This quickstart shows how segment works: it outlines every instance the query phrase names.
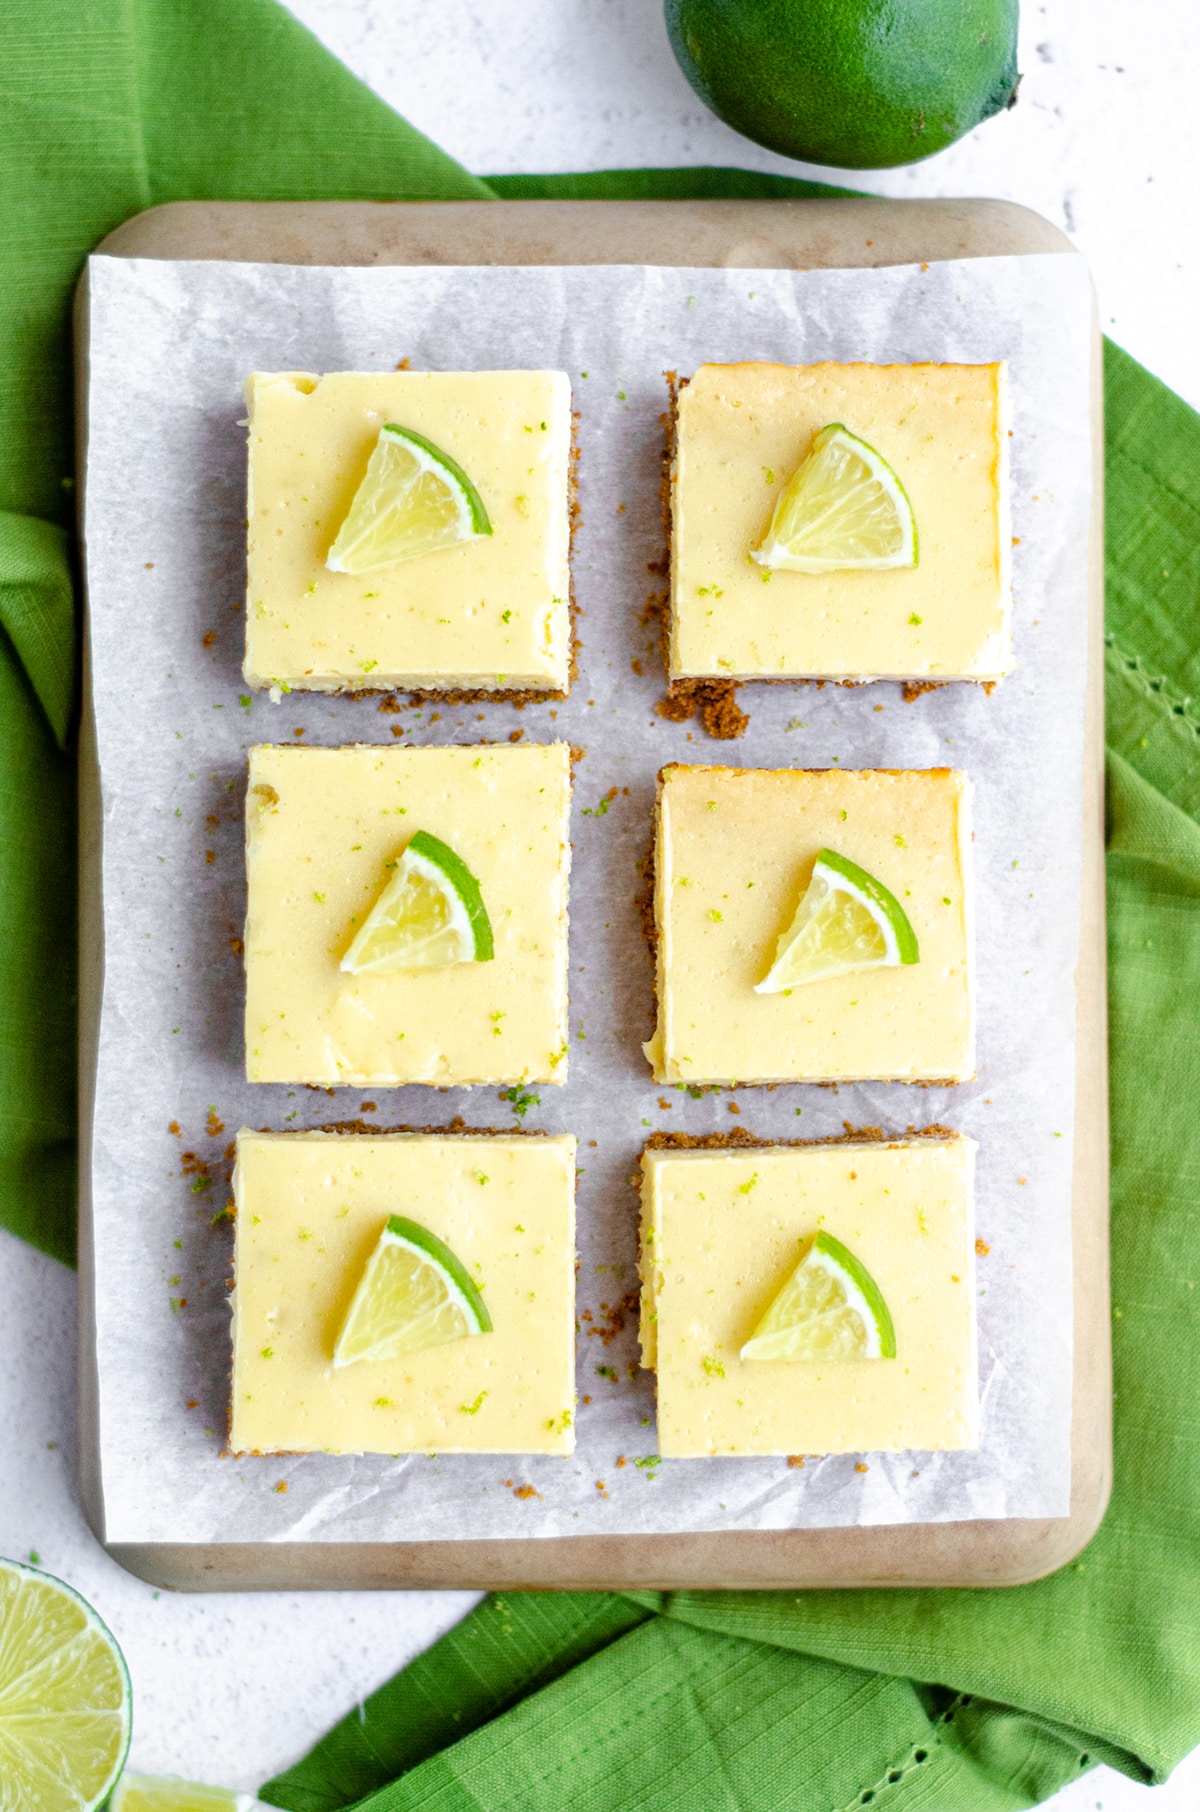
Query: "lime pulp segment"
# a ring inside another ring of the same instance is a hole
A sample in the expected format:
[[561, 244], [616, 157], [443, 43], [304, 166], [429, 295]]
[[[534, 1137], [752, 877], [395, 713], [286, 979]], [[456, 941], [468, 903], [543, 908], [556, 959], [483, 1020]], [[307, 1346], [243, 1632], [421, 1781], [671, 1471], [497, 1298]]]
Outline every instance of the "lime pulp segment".
[[87, 1812], [103, 1803], [120, 1772], [128, 1747], [130, 1728], [130, 1685], [120, 1648], [93, 1609], [69, 1587], [36, 1569], [0, 1560], [0, 1807], [6, 1812]]
[[175, 1778], [124, 1773], [114, 1792], [106, 1812], [250, 1812], [256, 1804], [252, 1796], [229, 1789], [208, 1786]]
[[754, 991], [761, 994], [782, 993], [800, 985], [865, 968], [911, 965], [919, 961], [919, 944], [904, 908], [885, 885], [857, 864], [828, 848], [817, 855], [812, 876], [790, 925], [780, 935], [770, 970]]
[[360, 574], [416, 558], [492, 534], [493, 529], [481, 496], [464, 470], [450, 455], [416, 431], [388, 423], [380, 431], [365, 474], [325, 561], [333, 572]]
[[780, 1361], [787, 1362], [893, 1358], [896, 1354], [895, 1330], [886, 1302], [870, 1273], [843, 1243], [822, 1230], [811, 1239], [800, 1261], [769, 1306], [740, 1354], [742, 1361]]
[[915, 567], [918, 561], [918, 534], [912, 508], [900, 479], [877, 450], [836, 422], [822, 429], [780, 495], [765, 536], [750, 558], [765, 567], [814, 574], [843, 570], [870, 570]]
[[451, 1248], [422, 1224], [395, 1214], [387, 1220], [351, 1300], [334, 1352], [334, 1365], [339, 1367], [363, 1360], [388, 1360], [413, 1351], [493, 1331], [491, 1319], [479, 1289]]
[[494, 935], [477, 879], [455, 851], [429, 832], [418, 830], [395, 865], [393, 875], [341, 960], [341, 970], [352, 974], [388, 972], [401, 969], [445, 966], [494, 959]]

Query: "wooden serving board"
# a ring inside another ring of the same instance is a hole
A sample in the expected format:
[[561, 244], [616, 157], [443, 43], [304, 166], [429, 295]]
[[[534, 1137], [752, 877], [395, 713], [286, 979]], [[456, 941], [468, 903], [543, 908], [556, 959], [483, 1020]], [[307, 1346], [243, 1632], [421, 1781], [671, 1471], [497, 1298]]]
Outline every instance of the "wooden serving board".
[[[86, 674], [81, 751], [80, 1367], [81, 1493], [92, 1528], [120, 1564], [155, 1584], [185, 1590], [438, 1587], [553, 1588], [742, 1588], [1016, 1584], [1038, 1578], [1071, 1560], [1094, 1534], [1108, 1501], [1112, 1463], [1103, 778], [1103, 453], [1099, 331], [1096, 327], [1094, 369], [1094, 500], [1089, 549], [1090, 600], [1080, 953], [1077, 971], [1077, 1078], [1073, 1199], [1074, 1364], [1070, 1514], [1063, 1518], [752, 1532], [406, 1543], [229, 1543], [214, 1545], [106, 1543], [99, 1457], [89, 1174], [94, 1063], [103, 965], [99, 887], [100, 790]], [[986, 256], [1071, 252], [1065, 236], [1035, 213], [1000, 201], [816, 201], [401, 203], [177, 203], [150, 210], [123, 224], [96, 249], [110, 256], [332, 265], [644, 264], [796, 269], [870, 267]]]

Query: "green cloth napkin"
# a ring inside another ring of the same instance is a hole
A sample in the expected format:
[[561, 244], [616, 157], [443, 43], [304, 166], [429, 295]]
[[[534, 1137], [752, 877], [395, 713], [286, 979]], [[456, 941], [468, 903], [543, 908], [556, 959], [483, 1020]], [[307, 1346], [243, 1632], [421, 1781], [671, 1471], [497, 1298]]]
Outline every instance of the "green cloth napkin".
[[[496, 1595], [330, 1734], [306, 1760], [262, 1790], [271, 1803], [312, 1812], [351, 1805], [460, 1812], [784, 1811], [987, 1812], [1033, 1804], [1101, 1759], [1143, 1780], [1161, 1779], [1200, 1736], [1200, 1457], [1191, 1422], [1200, 1393], [1200, 1122], [1189, 1102], [1200, 1059], [1194, 1007], [1200, 980], [1200, 620], [1200, 421], [1180, 401], [1113, 346], [1106, 348], [1110, 794], [1110, 894], [1117, 1485], [1102, 1531], [1079, 1559], [1046, 1582], [1006, 1591]], [[817, 185], [720, 169], [479, 180], [462, 171], [364, 89], [271, 0], [8, 0], [0, 88], [0, 908], [0, 1224], [67, 1260], [73, 1248], [73, 800], [69, 726], [73, 695], [70, 294], [86, 253], [104, 233], [140, 208], [175, 198], [797, 195], [829, 193]]]
[[75, 951], [74, 760], [65, 750], [74, 697], [76, 636], [69, 533], [75, 516], [70, 298], [88, 251], [123, 220], [149, 206], [181, 199], [451, 199], [490, 198], [490, 192], [365, 89], [273, 0], [5, 0], [0, 68], [0, 916], [0, 1224], [68, 1263], [75, 1249]]

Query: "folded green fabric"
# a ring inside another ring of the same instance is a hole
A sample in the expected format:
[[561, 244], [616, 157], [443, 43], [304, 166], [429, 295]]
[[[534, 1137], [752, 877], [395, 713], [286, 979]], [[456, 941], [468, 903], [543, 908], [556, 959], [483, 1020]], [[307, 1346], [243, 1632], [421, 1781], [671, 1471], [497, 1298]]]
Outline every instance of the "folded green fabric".
[[75, 629], [67, 533], [74, 521], [73, 379], [70, 326], [72, 292], [89, 250], [121, 221], [152, 205], [180, 199], [488, 199], [491, 193], [360, 84], [272, 0], [8, 0], [0, 80], [0, 916], [0, 1224], [69, 1263], [75, 1247], [75, 927], [73, 762], [60, 756], [74, 702]]
[[[1117, 1486], [1103, 1529], [1084, 1555], [1049, 1581], [1008, 1591], [496, 1596], [345, 1721], [303, 1762], [262, 1791], [275, 1805], [319, 1812], [360, 1802], [379, 1808], [578, 1808], [829, 1812], [860, 1805], [984, 1812], [1034, 1804], [1097, 1760], [1158, 1780], [1200, 1737], [1200, 1470], [1190, 1426], [1200, 1381], [1194, 1253], [1200, 1204], [1200, 1131], [1189, 1102], [1200, 1059], [1193, 1006], [1200, 978], [1200, 676], [1200, 420], [1131, 360], [1107, 348], [1111, 967]], [[72, 759], [64, 750], [73, 693], [70, 294], [88, 249], [130, 213], [167, 199], [813, 195], [836, 190], [733, 170], [637, 171], [479, 181], [459, 168], [367, 92], [271, 0], [9, 0], [0, 88], [0, 909], [0, 1224], [66, 1259], [73, 1243], [74, 841]]]
[[[1032, 1804], [1081, 1771], [1075, 1736], [1023, 1714], [864, 1667], [841, 1666], [788, 1645], [721, 1633], [650, 1613], [637, 1625], [616, 1596], [580, 1594], [489, 1599], [460, 1627], [332, 1733], [305, 1763], [260, 1790], [269, 1803], [306, 1812], [329, 1812], [352, 1803], [372, 1812], [576, 1812], [635, 1807], [644, 1812], [837, 1812], [875, 1803], [888, 1812], [1000, 1812]], [[470, 1733], [447, 1743], [450, 1706]], [[356, 1800], [365, 1782], [391, 1782]], [[515, 1689], [526, 1694], [508, 1711]]]

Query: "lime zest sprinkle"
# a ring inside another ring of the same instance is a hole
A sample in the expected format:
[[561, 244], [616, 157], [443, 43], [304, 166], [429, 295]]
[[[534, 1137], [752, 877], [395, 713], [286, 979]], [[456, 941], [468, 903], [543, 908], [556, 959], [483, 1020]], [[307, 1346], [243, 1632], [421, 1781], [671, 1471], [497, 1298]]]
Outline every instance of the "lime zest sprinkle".
[[[531, 1106], [540, 1106], [540, 1095], [515, 1085], [500, 1092], [500, 1098], [509, 1102], [515, 1115], [519, 1118], [523, 1118]], [[552, 1056], [551, 1063], [556, 1060]]]

